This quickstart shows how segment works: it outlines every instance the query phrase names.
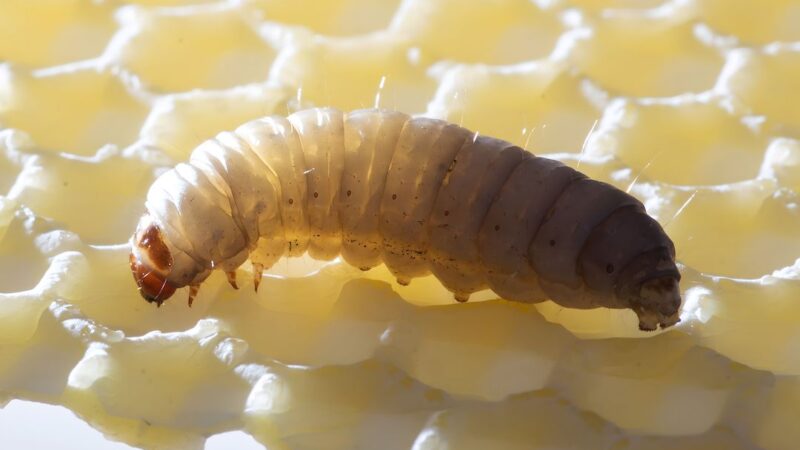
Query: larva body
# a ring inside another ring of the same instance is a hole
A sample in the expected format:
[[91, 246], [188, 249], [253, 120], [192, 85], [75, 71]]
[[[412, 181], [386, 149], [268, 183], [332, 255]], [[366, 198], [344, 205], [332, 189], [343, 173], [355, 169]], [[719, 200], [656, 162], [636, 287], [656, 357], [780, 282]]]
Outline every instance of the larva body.
[[281, 258], [309, 252], [314, 258], [331, 259], [341, 254], [346, 262], [366, 270], [383, 262], [402, 284], [431, 272], [462, 302], [473, 292], [489, 287], [506, 300], [534, 302], [550, 299], [568, 308], [631, 308], [638, 314], [642, 330], [670, 326], [678, 321], [680, 275], [674, 263], [674, 246], [657, 222], [648, 216], [639, 200], [607, 184], [593, 180], [559, 162], [535, 156], [508, 142], [483, 136], [447, 122], [382, 110], [360, 110], [345, 114], [328, 108], [300, 111], [286, 118], [273, 116], [246, 123], [233, 132], [225, 132], [195, 148], [189, 160], [162, 175], [148, 191], [147, 211], [132, 239], [131, 267], [144, 297], [159, 304], [182, 286], [197, 287], [216, 267], [230, 273], [249, 258], [254, 265], [257, 285], [261, 271]]

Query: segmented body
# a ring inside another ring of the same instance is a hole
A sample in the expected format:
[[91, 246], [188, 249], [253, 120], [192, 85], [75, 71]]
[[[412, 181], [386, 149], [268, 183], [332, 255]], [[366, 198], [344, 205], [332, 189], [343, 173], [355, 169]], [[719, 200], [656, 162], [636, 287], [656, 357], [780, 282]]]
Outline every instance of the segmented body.
[[[162, 175], [151, 188], [147, 200], [147, 213], [133, 239], [132, 264], [144, 265], [163, 281], [159, 294], [149, 293], [150, 300], [163, 301], [164, 287], [196, 286], [216, 268], [231, 272], [249, 258], [259, 272], [285, 256], [296, 256], [308, 251], [313, 258], [328, 259], [341, 255], [347, 263], [366, 270], [384, 262], [402, 285], [432, 272], [462, 302], [473, 292], [489, 288], [505, 299], [528, 302], [551, 299], [563, 306], [577, 308], [632, 308], [639, 314], [643, 330], [676, 323], [679, 301], [673, 244], [656, 221], [648, 216], [639, 200], [611, 186], [591, 179], [557, 161], [536, 156], [508, 142], [480, 135], [445, 121], [411, 117], [400, 112], [368, 109], [345, 113], [329, 108], [300, 111], [286, 118], [273, 116], [246, 123], [232, 132], [224, 132], [196, 148], [187, 162]], [[149, 254], [153, 244], [142, 245], [143, 236], [154, 227], [168, 252], [169, 260]], [[654, 292], [665, 299], [653, 304]], [[640, 301], [647, 289], [650, 300]]]

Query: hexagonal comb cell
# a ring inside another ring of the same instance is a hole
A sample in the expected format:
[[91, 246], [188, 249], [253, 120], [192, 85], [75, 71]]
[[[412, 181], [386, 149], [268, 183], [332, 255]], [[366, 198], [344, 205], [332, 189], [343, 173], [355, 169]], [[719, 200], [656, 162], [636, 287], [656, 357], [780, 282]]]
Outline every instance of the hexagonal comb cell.
[[57, 65], [92, 58], [100, 55], [116, 28], [113, 18], [113, 8], [107, 4], [74, 0], [30, 2], [23, 0], [7, 0], [0, 3], [0, 60], [31, 67], [40, 67]]
[[643, 180], [657, 180], [666, 183], [684, 185], [713, 185], [731, 183], [748, 180], [756, 177], [769, 140], [746, 122], [742, 117], [732, 114], [721, 105], [714, 101], [685, 98], [647, 101], [620, 101], [606, 108], [604, 116], [587, 146], [587, 152], [591, 154], [614, 155], [627, 165]]
[[695, 36], [694, 25], [677, 12], [675, 17], [644, 12], [638, 13], [616, 14], [593, 23], [591, 37], [578, 43], [574, 55], [576, 66], [602, 87], [620, 95], [654, 97], [671, 96], [683, 93], [697, 93], [712, 88], [724, 62], [721, 51], [707, 45]]
[[498, 137], [514, 143], [534, 153], [580, 152], [588, 134], [600, 117], [601, 109], [591, 97], [581, 79], [558, 64], [544, 62], [500, 67], [468, 66], [456, 66], [444, 72], [434, 99], [428, 105], [429, 113], [477, 131], [482, 135]]
[[312, 0], [247, 0], [247, 4], [255, 8], [262, 13], [265, 20], [286, 25], [297, 25], [305, 27], [316, 33], [331, 36], [350, 36], [363, 34], [380, 30], [387, 27], [401, 2], [397, 0], [390, 0], [377, 2], [369, 0], [334, 0], [323, 2]]
[[428, 66], [416, 57], [414, 49], [404, 40], [389, 34], [382, 33], [366, 39], [351, 40], [318, 37], [287, 48], [273, 68], [270, 79], [283, 85], [296, 87], [298, 101], [313, 104], [334, 106], [345, 110], [376, 106], [404, 111], [422, 111], [435, 89], [435, 82], [426, 75]]
[[29, 72], [17, 67], [0, 66], [0, 120], [6, 126], [16, 128], [28, 133], [38, 147], [56, 151], [61, 151], [82, 155], [92, 155], [101, 147], [108, 144], [123, 146], [133, 143], [147, 111], [146, 103], [113, 71], [98, 67], [96, 62], [89, 62]]
[[538, 7], [536, 3], [522, 0], [482, 1], [472, 2], [468, 8], [456, 0], [433, 1], [411, 0], [403, 3], [393, 20], [390, 31], [411, 41], [420, 48], [426, 57], [441, 60], [453, 60], [470, 63], [506, 64], [544, 57], [551, 51], [564, 29], [557, 12]]
[[716, 30], [721, 33], [733, 36], [747, 43], [762, 44], [779, 41], [786, 42], [792, 42], [800, 40], [800, 5], [794, 0], [771, 0], [769, 6], [744, 0], [702, 0], [698, 2], [702, 20]]
[[762, 51], [750, 49], [738, 49], [730, 54], [725, 68], [719, 80], [719, 87], [740, 102], [745, 112], [764, 116], [767, 128], [771, 128], [775, 134], [800, 137], [800, 111], [795, 106], [800, 99], [800, 79], [797, 75], [800, 71], [800, 44], [776, 44], [767, 47]]
[[265, 80], [275, 51], [261, 39], [246, 15], [239, 7], [222, 4], [201, 7], [166, 9], [131, 8], [123, 10], [119, 15], [123, 27], [109, 45], [105, 57], [111, 64], [119, 64], [139, 77], [148, 89], [159, 91], [183, 91], [198, 88], [216, 89]]

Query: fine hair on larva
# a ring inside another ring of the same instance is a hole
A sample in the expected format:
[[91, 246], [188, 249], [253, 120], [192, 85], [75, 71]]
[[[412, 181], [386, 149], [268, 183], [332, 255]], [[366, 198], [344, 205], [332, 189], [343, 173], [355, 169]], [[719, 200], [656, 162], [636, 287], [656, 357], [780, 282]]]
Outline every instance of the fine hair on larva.
[[508, 142], [479, 134], [442, 120], [410, 116], [397, 111], [366, 109], [345, 113], [330, 107], [302, 110], [287, 117], [272, 116], [254, 120], [198, 145], [187, 161], [162, 174], [148, 190], [145, 213], [131, 239], [130, 266], [143, 297], [159, 305], [179, 288], [190, 286], [189, 305], [201, 284], [215, 268], [227, 272], [230, 283], [236, 288], [235, 270], [249, 258], [253, 266], [255, 290], [264, 271], [285, 256], [309, 255], [326, 261], [341, 255], [346, 262], [365, 271], [383, 262], [401, 285], [431, 273], [463, 303], [474, 292], [488, 288], [504, 299], [532, 303], [549, 299], [566, 308], [628, 308], [637, 313], [642, 331], [663, 328], [679, 322], [680, 299], [674, 244], [636, 198], [608, 184], [597, 181], [557, 161], [536, 156]]

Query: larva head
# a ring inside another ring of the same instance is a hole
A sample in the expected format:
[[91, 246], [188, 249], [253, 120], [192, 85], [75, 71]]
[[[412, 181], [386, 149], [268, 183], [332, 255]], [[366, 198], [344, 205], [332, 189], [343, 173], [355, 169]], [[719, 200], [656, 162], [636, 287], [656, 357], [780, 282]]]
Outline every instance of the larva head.
[[174, 293], [178, 286], [167, 280], [173, 265], [173, 260], [170, 250], [165, 242], [160, 228], [145, 216], [140, 223], [131, 240], [132, 249], [130, 256], [130, 265], [133, 276], [139, 288], [139, 292], [148, 302], [155, 303], [159, 306]]

